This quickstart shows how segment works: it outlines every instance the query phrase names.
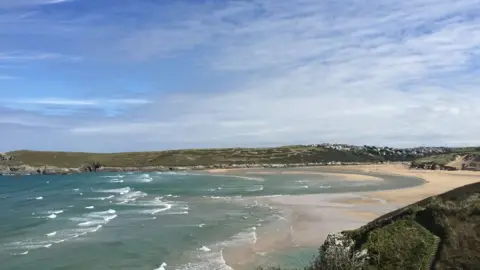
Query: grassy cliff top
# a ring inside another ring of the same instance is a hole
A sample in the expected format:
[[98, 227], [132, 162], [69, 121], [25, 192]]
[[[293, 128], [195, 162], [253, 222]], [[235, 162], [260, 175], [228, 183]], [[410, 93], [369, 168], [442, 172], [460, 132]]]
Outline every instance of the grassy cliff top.
[[225, 164], [280, 164], [303, 163], [331, 161], [355, 162], [382, 161], [381, 157], [376, 156], [366, 153], [356, 153], [319, 147], [299, 146], [282, 146], [284, 147], [266, 148], [238, 148], [204, 149], [171, 150], [167, 151], [143, 152], [108, 153], [59, 152], [39, 151], [32, 151], [24, 150], [5, 153], [15, 159], [9, 162], [10, 165], [27, 164], [33, 166], [50, 166], [74, 168], [79, 167], [86, 163], [97, 162], [103, 166], [112, 167], [134, 167], [157, 166], [185, 166], [202, 165]]

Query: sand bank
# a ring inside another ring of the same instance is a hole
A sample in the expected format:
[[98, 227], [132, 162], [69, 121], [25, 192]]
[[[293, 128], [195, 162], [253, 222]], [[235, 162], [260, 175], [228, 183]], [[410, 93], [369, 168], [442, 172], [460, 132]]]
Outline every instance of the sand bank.
[[272, 169], [268, 170], [262, 169], [217, 169], [209, 170], [206, 172], [216, 174], [223, 173], [227, 173], [244, 172], [245, 174], [266, 175], [282, 174], [291, 175], [315, 175], [332, 176], [340, 178], [344, 180], [353, 181], [382, 181], [382, 179], [378, 177], [371, 176], [359, 174], [349, 173], [342, 173], [341, 171], [333, 173], [329, 172], [301, 170], [283, 169]]

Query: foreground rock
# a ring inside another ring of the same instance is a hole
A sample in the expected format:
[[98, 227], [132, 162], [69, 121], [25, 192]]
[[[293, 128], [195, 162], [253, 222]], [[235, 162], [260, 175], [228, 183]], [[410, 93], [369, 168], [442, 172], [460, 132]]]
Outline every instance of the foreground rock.
[[458, 188], [438, 196], [431, 197], [383, 216], [356, 230], [330, 235], [320, 249], [320, 254], [309, 268], [305, 268], [310, 270], [325, 269], [477, 269], [480, 264], [480, 183], [475, 183]]

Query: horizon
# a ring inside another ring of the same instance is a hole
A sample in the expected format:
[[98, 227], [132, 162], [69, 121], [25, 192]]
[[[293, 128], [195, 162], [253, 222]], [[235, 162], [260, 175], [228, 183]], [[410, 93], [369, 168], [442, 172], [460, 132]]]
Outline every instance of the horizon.
[[302, 147], [320, 147], [325, 144], [332, 145], [337, 145], [361, 147], [376, 147], [381, 148], [404, 149], [434, 148], [447, 148], [451, 149], [464, 148], [480, 148], [480, 146], [468, 146], [458, 147], [436, 146], [425, 146], [401, 147], [397, 148], [386, 145], [353, 145], [341, 143], [319, 143], [317, 144], [312, 144], [290, 145], [283, 145], [264, 147], [239, 147], [207, 148], [182, 148], [162, 149], [142, 151], [128, 151], [106, 152], [97, 152], [75, 151], [42, 150], [18, 149], [5, 152], [0, 152], [0, 154], [7, 154], [15, 152], [21, 152], [25, 151], [36, 152], [57, 152], [78, 153], [101, 154], [108, 154], [131, 153], [142, 153], [153, 152], [176, 151], [206, 150], [214, 150], [237, 149], [270, 149], [279, 148]]
[[261, 0], [239, 1], [195, 1], [105, 0], [101, 1], [69, 0], [0, 0], [0, 152], [7, 152], [19, 149], [105, 153], [154, 151], [182, 149], [277, 147], [281, 145], [306, 145], [316, 141], [339, 141], [353, 145], [377, 145], [411, 149], [417, 146], [476, 147], [480, 145], [480, 105], [479, 77], [480, 41], [480, 6], [476, 0], [445, 1], [417, 0], [408, 2], [360, 0], [328, 1], [306, 0], [283, 1]]

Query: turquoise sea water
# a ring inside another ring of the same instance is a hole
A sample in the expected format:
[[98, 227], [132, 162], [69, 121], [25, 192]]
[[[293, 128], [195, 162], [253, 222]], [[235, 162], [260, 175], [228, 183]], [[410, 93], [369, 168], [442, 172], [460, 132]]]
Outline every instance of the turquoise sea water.
[[[264, 175], [248, 173], [233, 175], [213, 175], [204, 173], [158, 172], [154, 173], [117, 173], [10, 177], [0, 177], [0, 253], [1, 269], [93, 269], [130, 269], [134, 270], [171, 269], [229, 269], [223, 258], [223, 249], [238, 245], [254, 245], [257, 237], [257, 229], [277, 219], [280, 213], [277, 209], [259, 204], [254, 200], [238, 202], [239, 198], [288, 194], [303, 194], [362, 191], [420, 184], [419, 180], [383, 182], [351, 182], [336, 178], [319, 175]], [[264, 254], [267, 260], [288, 257], [272, 254]], [[306, 254], [310, 257], [311, 250], [301, 254]], [[296, 257], [290, 261], [300, 260]]]

